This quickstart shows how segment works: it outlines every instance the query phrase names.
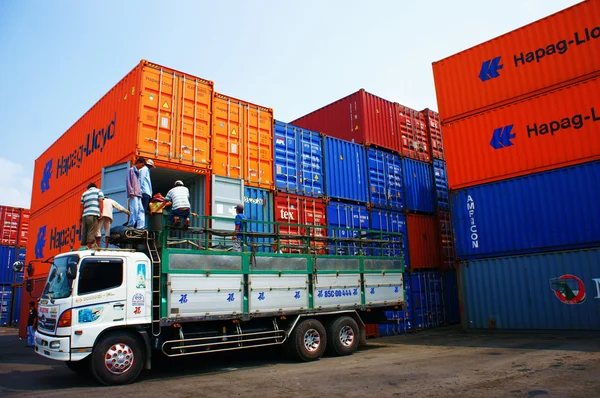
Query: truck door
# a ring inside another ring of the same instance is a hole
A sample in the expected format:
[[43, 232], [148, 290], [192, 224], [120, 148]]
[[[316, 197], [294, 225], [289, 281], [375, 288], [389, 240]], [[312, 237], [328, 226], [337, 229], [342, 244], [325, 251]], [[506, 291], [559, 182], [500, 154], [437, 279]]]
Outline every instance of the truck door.
[[126, 275], [124, 271], [124, 259], [95, 256], [84, 258], [81, 263], [76, 284], [74, 288], [74, 306], [72, 312], [73, 348], [87, 348], [92, 347], [97, 336], [105, 329], [125, 324], [126, 312]]

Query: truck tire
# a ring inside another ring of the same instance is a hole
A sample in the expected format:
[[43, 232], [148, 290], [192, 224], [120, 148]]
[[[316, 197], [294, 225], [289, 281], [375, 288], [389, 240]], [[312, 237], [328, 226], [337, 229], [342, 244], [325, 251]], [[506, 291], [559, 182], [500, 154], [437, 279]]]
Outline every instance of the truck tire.
[[88, 376], [91, 374], [90, 369], [90, 355], [84, 359], [79, 361], [69, 361], [65, 362], [66, 366], [72, 371], [81, 376]]
[[286, 344], [287, 352], [290, 357], [294, 360], [303, 362], [314, 361], [320, 358], [325, 351], [327, 343], [327, 337], [325, 328], [322, 323], [315, 319], [305, 319], [298, 323], [292, 332]]
[[360, 330], [358, 324], [352, 317], [347, 316], [343, 316], [331, 321], [327, 326], [327, 334], [328, 338], [327, 347], [327, 355], [341, 356], [350, 355], [357, 351], [360, 341]]
[[108, 334], [102, 337], [95, 347], [92, 353], [91, 364], [92, 373], [99, 382], [105, 385], [117, 385], [128, 384], [132, 382], [138, 377], [142, 370], [144, 365], [144, 355], [141, 342], [136, 337], [129, 333], [120, 331]]

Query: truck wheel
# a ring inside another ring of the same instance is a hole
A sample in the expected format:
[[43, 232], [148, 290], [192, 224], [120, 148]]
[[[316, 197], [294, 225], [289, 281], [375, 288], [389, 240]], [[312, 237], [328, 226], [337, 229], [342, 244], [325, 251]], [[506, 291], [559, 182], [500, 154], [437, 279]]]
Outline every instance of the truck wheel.
[[327, 353], [330, 355], [343, 356], [353, 354], [358, 348], [359, 344], [360, 330], [356, 321], [352, 317], [344, 316], [336, 319], [329, 323], [327, 329], [328, 342], [327, 347]]
[[141, 343], [131, 334], [124, 332], [116, 332], [104, 336], [97, 344], [92, 353], [91, 364], [92, 373], [99, 382], [105, 385], [112, 385], [127, 384], [133, 382], [141, 372], [144, 362], [144, 357]]
[[72, 371], [81, 376], [86, 376], [90, 375], [90, 356], [89, 356], [84, 359], [79, 361], [69, 361], [65, 362], [66, 366]]
[[287, 343], [287, 350], [290, 357], [295, 360], [305, 362], [317, 360], [323, 355], [327, 344], [327, 337], [325, 329], [322, 323], [315, 319], [305, 319], [297, 324], [295, 328], [292, 332]]

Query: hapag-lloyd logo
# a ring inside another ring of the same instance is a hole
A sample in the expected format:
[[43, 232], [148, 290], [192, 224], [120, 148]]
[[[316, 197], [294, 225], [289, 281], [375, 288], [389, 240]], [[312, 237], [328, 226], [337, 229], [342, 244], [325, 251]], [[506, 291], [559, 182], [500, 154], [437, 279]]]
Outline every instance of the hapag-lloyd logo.
[[48, 191], [51, 187], [51, 180], [53, 173], [54, 159], [56, 162], [56, 170], [54, 174], [56, 179], [68, 175], [70, 170], [74, 168], [80, 168], [85, 159], [97, 152], [103, 152], [107, 144], [114, 138], [116, 130], [116, 111], [112, 119], [105, 128], [94, 129], [86, 135], [82, 143], [71, 152], [53, 159], [48, 160], [44, 168], [42, 179], [40, 185], [41, 193]]
[[47, 226], [45, 225], [39, 228], [35, 248], [35, 259], [45, 258], [44, 251], [46, 247], [46, 242], [49, 242], [48, 249], [52, 251], [57, 250], [60, 252], [67, 251], [62, 249], [75, 250], [75, 245], [78, 240], [80, 232], [79, 226], [76, 224], [72, 225], [63, 229], [53, 228], [49, 233], [50, 236], [47, 236]]

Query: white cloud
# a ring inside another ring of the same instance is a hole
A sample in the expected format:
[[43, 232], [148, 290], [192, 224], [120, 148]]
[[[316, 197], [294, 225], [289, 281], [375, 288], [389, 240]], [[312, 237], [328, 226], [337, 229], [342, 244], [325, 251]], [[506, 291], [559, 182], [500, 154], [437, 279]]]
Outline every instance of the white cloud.
[[32, 170], [26, 170], [20, 163], [15, 163], [5, 158], [0, 157], [0, 205], [29, 208], [31, 201], [32, 179]]

